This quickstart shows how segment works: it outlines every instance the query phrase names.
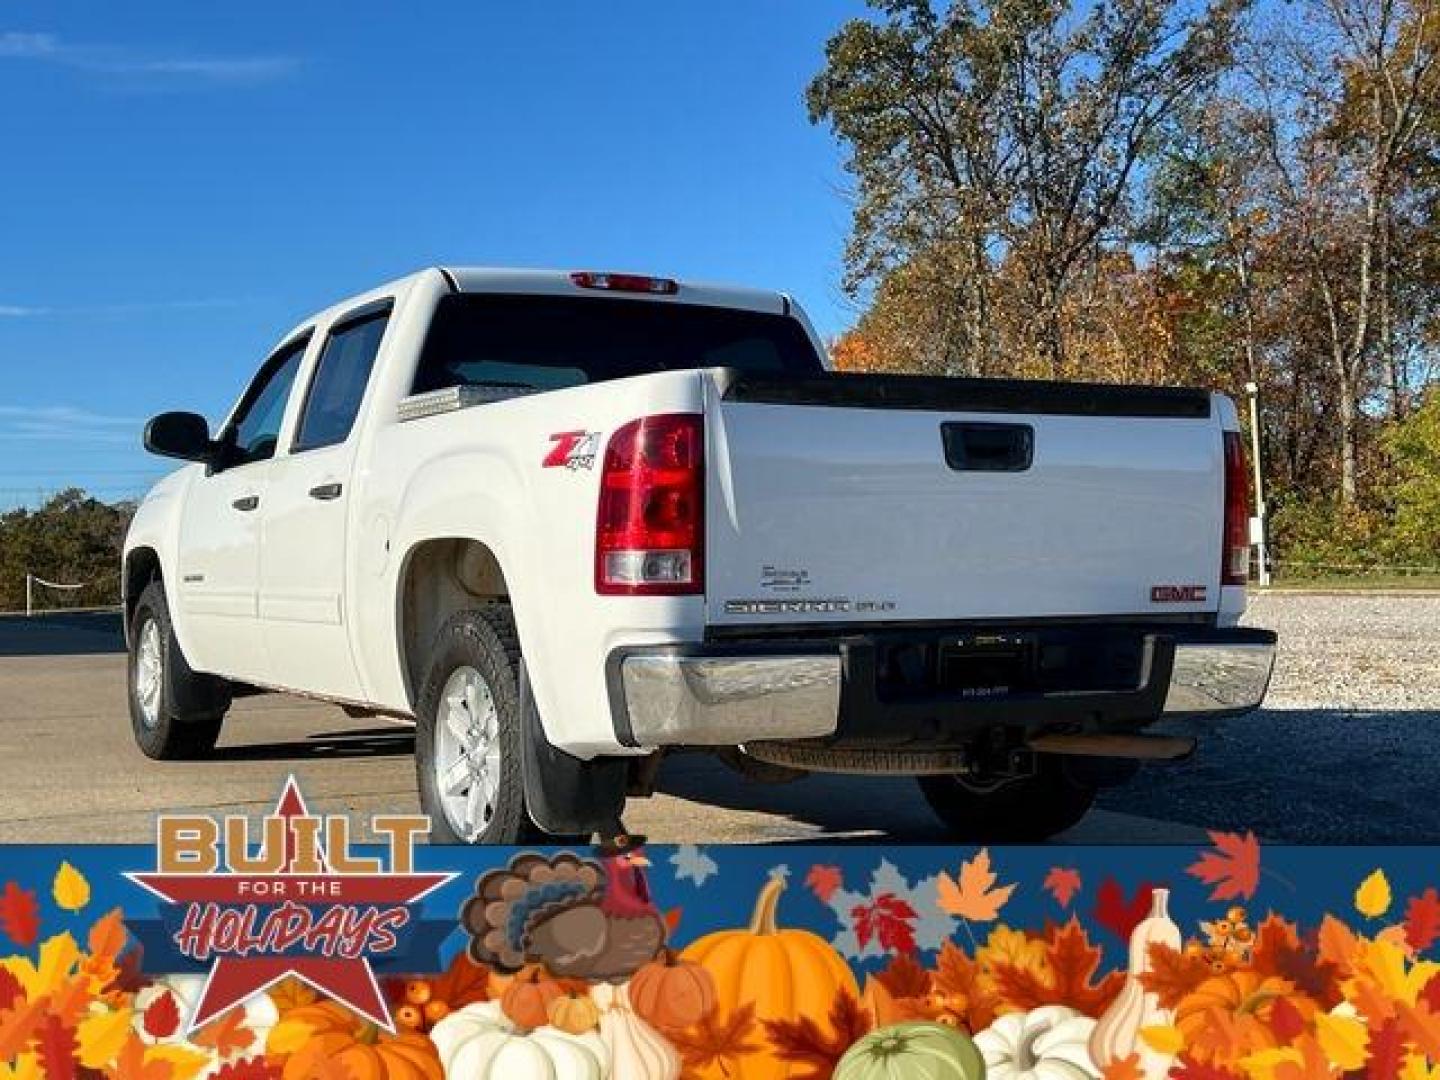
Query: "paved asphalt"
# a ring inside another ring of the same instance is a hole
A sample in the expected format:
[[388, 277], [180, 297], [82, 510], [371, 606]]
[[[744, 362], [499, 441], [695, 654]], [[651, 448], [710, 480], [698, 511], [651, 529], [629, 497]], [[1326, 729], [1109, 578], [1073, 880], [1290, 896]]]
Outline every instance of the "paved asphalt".
[[[200, 763], [154, 763], [141, 756], [131, 741], [125, 705], [124, 666], [113, 618], [72, 616], [42, 624], [0, 617], [0, 842], [146, 841], [152, 837], [154, 814], [177, 809], [253, 813], [272, 803], [286, 774], [296, 773], [314, 805], [331, 812], [407, 811], [416, 808], [410, 729], [394, 721], [349, 719], [337, 708], [276, 695], [237, 702], [214, 760]], [[1103, 793], [1101, 807], [1060, 840], [1071, 843], [1194, 842], [1205, 828], [1251, 828], [1271, 842], [1440, 842], [1440, 712], [1421, 709], [1376, 711], [1281, 707], [1202, 730], [1201, 752], [1188, 764], [1150, 767], [1128, 785]], [[786, 841], [943, 842], [946, 838], [909, 780], [816, 777], [776, 787], [751, 783], [704, 755], [685, 755], [667, 761], [657, 797], [632, 801], [626, 824], [660, 842], [781, 842]]]

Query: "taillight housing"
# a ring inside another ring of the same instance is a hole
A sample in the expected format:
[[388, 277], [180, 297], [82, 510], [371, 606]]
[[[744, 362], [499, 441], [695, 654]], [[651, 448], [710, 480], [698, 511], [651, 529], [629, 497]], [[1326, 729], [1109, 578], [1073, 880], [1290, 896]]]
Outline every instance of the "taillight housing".
[[586, 271], [577, 271], [570, 274], [570, 281], [579, 288], [658, 295], [675, 295], [679, 290], [678, 282], [673, 279], [626, 273]]
[[704, 592], [704, 418], [698, 414], [664, 414], [634, 420], [618, 429], [609, 439], [601, 472], [595, 547], [595, 588], [602, 595], [684, 595]]
[[1249, 559], [1249, 479], [1241, 433], [1228, 431], [1224, 435], [1224, 523], [1223, 527], [1221, 585], [1245, 585], [1248, 579]]

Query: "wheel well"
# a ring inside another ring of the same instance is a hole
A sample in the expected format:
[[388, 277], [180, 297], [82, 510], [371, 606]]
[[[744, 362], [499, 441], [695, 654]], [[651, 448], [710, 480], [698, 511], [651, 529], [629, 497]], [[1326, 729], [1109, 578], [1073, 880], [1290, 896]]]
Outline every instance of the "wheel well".
[[129, 554], [125, 562], [123, 589], [125, 626], [127, 634], [140, 595], [152, 580], [163, 580], [163, 575], [158, 555], [152, 548], [137, 548]]
[[473, 608], [481, 601], [509, 600], [509, 591], [502, 569], [492, 550], [482, 542], [464, 538], [446, 538], [426, 541], [416, 546], [407, 556], [401, 579], [399, 603], [400, 650], [408, 697], [412, 706], [418, 701], [431, 643], [442, 626], [456, 613]]

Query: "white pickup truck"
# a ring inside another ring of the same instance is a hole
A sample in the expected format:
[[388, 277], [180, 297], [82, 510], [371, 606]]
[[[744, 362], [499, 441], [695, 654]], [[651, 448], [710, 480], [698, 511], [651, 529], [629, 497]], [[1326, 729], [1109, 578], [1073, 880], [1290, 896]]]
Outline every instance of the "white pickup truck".
[[799, 306], [783, 294], [613, 273], [431, 268], [346, 301], [301, 323], [273, 351], [216, 434], [194, 413], [163, 413], [146, 426], [147, 449], [192, 463], [159, 483], [138, 509], [123, 552], [132, 724], [141, 749], [156, 759], [194, 758], [212, 752], [233, 696], [276, 689], [337, 702], [351, 711], [414, 719], [420, 797], [438, 840], [509, 843], [617, 828], [626, 797], [650, 793], [664, 753], [706, 750], [759, 779], [828, 772], [911, 775], [957, 837], [1042, 838], [1078, 821], [1101, 783], [1125, 776], [1138, 759], [1182, 757], [1194, 742], [1143, 730], [1164, 715], [1238, 715], [1261, 703], [1273, 665], [1274, 635], [1235, 625], [1244, 608], [1247, 553], [1246, 475], [1234, 406], [1225, 396], [1190, 389], [836, 374]]

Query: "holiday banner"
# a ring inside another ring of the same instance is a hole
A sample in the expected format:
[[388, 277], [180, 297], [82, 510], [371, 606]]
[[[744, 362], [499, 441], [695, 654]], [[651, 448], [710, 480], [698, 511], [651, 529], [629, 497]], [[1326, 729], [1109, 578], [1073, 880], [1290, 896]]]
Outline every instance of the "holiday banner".
[[294, 787], [246, 837], [233, 822], [162, 818], [153, 846], [8, 846], [0, 857], [0, 1078], [164, 1080], [281, 1078], [575, 1080], [939, 1080], [1440, 1080], [1440, 862], [1434, 849], [1263, 846], [1252, 834], [1214, 833], [1207, 847], [1072, 847], [662, 846], [619, 835], [593, 847], [517, 849], [424, 846], [417, 820], [375, 819], [380, 844], [350, 844], [346, 819], [310, 816]]

